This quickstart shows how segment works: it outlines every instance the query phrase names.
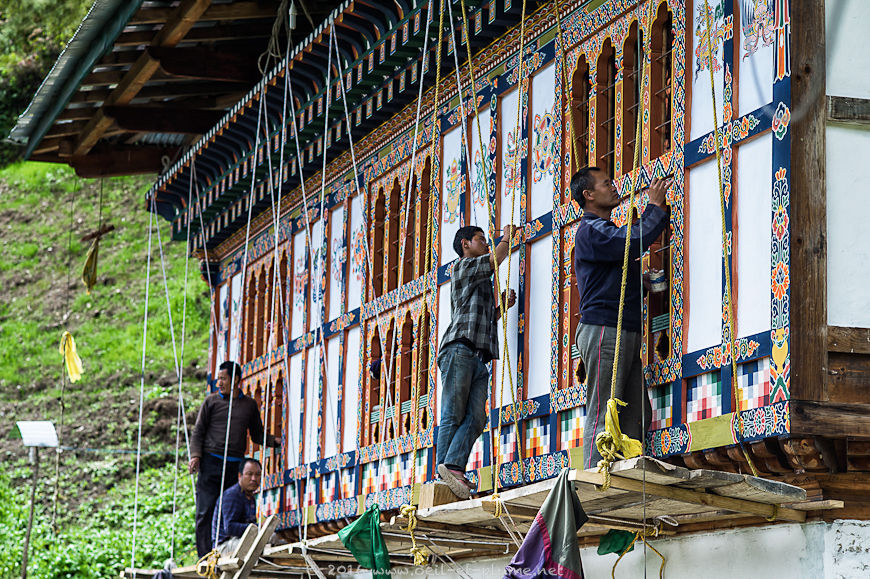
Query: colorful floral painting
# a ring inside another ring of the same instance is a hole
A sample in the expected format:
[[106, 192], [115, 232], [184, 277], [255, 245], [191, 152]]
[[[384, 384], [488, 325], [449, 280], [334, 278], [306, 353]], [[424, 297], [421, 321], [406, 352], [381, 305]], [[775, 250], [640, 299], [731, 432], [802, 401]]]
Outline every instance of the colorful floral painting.
[[460, 194], [464, 184], [464, 178], [461, 173], [458, 159], [454, 158], [447, 166], [445, 180], [444, 220], [447, 223], [453, 223], [460, 217]]
[[312, 299], [313, 303], [320, 303], [324, 293], [324, 289], [321, 280], [323, 269], [324, 251], [322, 247], [318, 247], [314, 252], [313, 261], [315, 265], [312, 269]]
[[514, 189], [519, 189], [521, 182], [521, 160], [518, 156], [521, 150], [518, 146], [517, 139], [517, 130], [507, 133], [506, 152], [503, 174], [504, 180], [504, 197], [510, 197]]
[[296, 261], [296, 266], [294, 270], [293, 283], [293, 303], [296, 308], [300, 309], [304, 306], [306, 275], [305, 260], [303, 256], [300, 256]]
[[[695, 34], [697, 45], [695, 52], [695, 79], [699, 77], [698, 73], [708, 69], [708, 52], [712, 53], [712, 67], [714, 72], [722, 71], [722, 64], [717, 56], [721, 45], [726, 36], [726, 29], [724, 21], [724, 10], [721, 2], [713, 7], [711, 2], [697, 6], [698, 13]], [[713, 28], [708, 36], [707, 21], [712, 23]], [[708, 40], [710, 45], [708, 50]]]
[[331, 264], [332, 276], [335, 281], [340, 283], [341, 281], [343, 269], [346, 259], [346, 253], [344, 245], [339, 238], [332, 239], [331, 260]]
[[352, 233], [351, 251], [352, 265], [352, 271], [357, 281], [362, 281], [365, 263], [365, 245], [366, 241], [363, 227], [360, 227]]
[[552, 112], [546, 112], [542, 115], [536, 114], [533, 122], [534, 142], [532, 154], [533, 172], [533, 179], [535, 183], [540, 182], [547, 174], [555, 177], [556, 167], [555, 159], [556, 129], [556, 123]]
[[490, 163], [488, 157], [482, 160], [480, 150], [475, 151], [473, 162], [474, 166], [474, 177], [471, 188], [471, 201], [474, 206], [485, 207], [486, 203], [486, 197], [487, 187], [486, 183], [490, 168]]
[[776, 28], [774, 21], [774, 8], [772, 0], [743, 0], [741, 8], [741, 22], [744, 36], [743, 45], [744, 50], [743, 59], [748, 58], [758, 50], [760, 42], [763, 48], [774, 44]]

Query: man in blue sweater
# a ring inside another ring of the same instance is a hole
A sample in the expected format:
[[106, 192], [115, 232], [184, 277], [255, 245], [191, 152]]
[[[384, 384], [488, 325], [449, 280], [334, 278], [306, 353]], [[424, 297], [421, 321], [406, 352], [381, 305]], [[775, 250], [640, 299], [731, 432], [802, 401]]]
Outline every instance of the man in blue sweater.
[[[254, 496], [260, 485], [261, 479], [261, 466], [258, 460], [246, 458], [240, 462], [238, 474], [238, 482], [225, 491], [220, 506], [216, 505], [212, 522], [212, 538], [223, 553], [229, 550], [227, 545], [220, 545], [233, 538], [240, 538], [250, 524], [256, 524], [256, 505]], [[218, 515], [220, 509], [220, 519]]]
[[[613, 181], [606, 172], [596, 167], [588, 167], [576, 172], [570, 183], [572, 198], [585, 210], [575, 236], [574, 267], [579, 295], [580, 319], [575, 338], [587, 375], [586, 417], [583, 442], [585, 468], [594, 468], [602, 458], [595, 445], [595, 437], [604, 430], [606, 403], [610, 396], [614, 357], [616, 348], [616, 331], [627, 226], [617, 227], [610, 219], [612, 210], [619, 205], [620, 199]], [[642, 334], [641, 304], [642, 296], [639, 259], [668, 225], [665, 197], [672, 180], [653, 179], [649, 189], [649, 202], [638, 223], [631, 227], [631, 240], [620, 349], [619, 366], [616, 371], [616, 397], [629, 405], [620, 409], [619, 421], [622, 432], [634, 439], [644, 440], [643, 417], [649, 422], [651, 415], [651, 407], [643, 380], [640, 353]]]

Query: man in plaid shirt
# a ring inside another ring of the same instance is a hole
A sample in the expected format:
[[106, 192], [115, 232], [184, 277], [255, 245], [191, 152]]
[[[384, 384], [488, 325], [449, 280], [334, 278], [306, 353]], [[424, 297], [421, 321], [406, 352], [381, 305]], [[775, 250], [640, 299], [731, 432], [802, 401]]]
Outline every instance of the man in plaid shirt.
[[[507, 257], [515, 227], [507, 224], [503, 231], [503, 237], [491, 254], [483, 229], [473, 226], [459, 228], [455, 236], [453, 246], [460, 258], [455, 264], [451, 278], [451, 321], [443, 337], [438, 362], [442, 377], [441, 415], [437, 440], [437, 470], [443, 482], [460, 498], [468, 498], [473, 485], [463, 475], [473, 445], [484, 429], [486, 418], [485, 410], [489, 381], [489, 361], [498, 358], [497, 329], [496, 323], [500, 314], [496, 301], [492, 277], [496, 267]], [[505, 309], [513, 306], [516, 301], [516, 292], [507, 290], [501, 294]]]

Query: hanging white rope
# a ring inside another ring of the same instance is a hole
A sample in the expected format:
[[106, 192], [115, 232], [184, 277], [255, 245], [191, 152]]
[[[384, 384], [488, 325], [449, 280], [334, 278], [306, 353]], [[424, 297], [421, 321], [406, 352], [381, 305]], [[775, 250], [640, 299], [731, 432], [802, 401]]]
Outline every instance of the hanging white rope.
[[133, 579], [136, 577], [136, 567], [135, 563], [138, 515], [138, 503], [141, 457], [142, 428], [144, 405], [144, 390], [147, 337], [148, 317], [148, 308], [150, 288], [150, 275], [153, 219], [156, 208], [153, 195], [149, 215], [145, 291], [141, 365], [140, 376], [140, 393], [138, 419], [135, 484], [134, 489], [134, 505], [132, 539], [131, 556], [131, 567], [133, 571]]

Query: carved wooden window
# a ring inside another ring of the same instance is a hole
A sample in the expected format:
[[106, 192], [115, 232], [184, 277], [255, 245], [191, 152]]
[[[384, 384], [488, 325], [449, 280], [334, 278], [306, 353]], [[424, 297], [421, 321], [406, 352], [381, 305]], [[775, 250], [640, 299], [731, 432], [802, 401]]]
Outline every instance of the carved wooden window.
[[399, 357], [400, 366], [399, 371], [400, 380], [398, 385], [399, 393], [400, 433], [404, 435], [409, 434], [412, 430], [413, 401], [412, 388], [413, 377], [412, 372], [413, 332], [413, 324], [410, 314], [406, 314], [405, 319], [402, 325]]
[[257, 277], [256, 294], [256, 326], [253, 338], [254, 342], [254, 358], [263, 355], [263, 350], [265, 327], [266, 284], [266, 274], [262, 269]]
[[[636, 20], [631, 26], [623, 47], [623, 63], [622, 104], [623, 108], [622, 129], [623, 140], [621, 172], [624, 174], [628, 173], [633, 169], [636, 140], [638, 136], [637, 125], [639, 106], [639, 93], [640, 89], [642, 60], [639, 56], [638, 47], [638, 25]], [[639, 39], [643, 42], [642, 32]], [[639, 162], [643, 161], [639, 158]]]
[[[275, 436], [283, 436], [284, 430], [283, 401], [283, 375], [280, 371], [273, 385], [272, 396], [273, 401], [270, 419], [270, 428], [266, 431]], [[280, 449], [272, 449], [267, 472], [274, 474], [282, 472], [284, 466]]]
[[429, 223], [430, 217], [429, 213], [430, 195], [431, 163], [431, 157], [427, 157], [425, 163], [421, 176], [419, 184], [419, 202], [420, 208], [419, 231], [418, 236], [420, 240], [416, 262], [416, 277], [420, 277], [428, 273], [429, 261], [429, 255], [427, 255], [427, 248], [430, 253], [433, 248], [427, 246], [427, 236], [429, 232]]
[[395, 346], [396, 335], [395, 326], [395, 319], [391, 319], [389, 328], [386, 336], [384, 358], [381, 367], [381, 374], [386, 387], [382, 405], [384, 417], [383, 424], [385, 430], [385, 440], [393, 440], [396, 436], [396, 419], [398, 410], [395, 405], [397, 381], [398, 350]]
[[363, 426], [364, 438], [366, 446], [380, 441], [381, 403], [381, 382], [383, 378], [382, 372], [384, 367], [379, 332], [376, 328], [371, 339], [370, 356], [364, 371], [364, 378], [368, 383], [368, 401], [369, 415]]
[[672, 56], [674, 38], [672, 16], [664, 2], [659, 8], [652, 30], [651, 41], [651, 119], [650, 152], [651, 158], [656, 158], [672, 149], [672, 105], [673, 61]]
[[371, 255], [373, 275], [371, 284], [372, 290], [372, 297], [377, 298], [383, 295], [384, 275], [383, 277], [384, 257], [384, 232], [386, 211], [385, 206], [384, 190], [382, 186], [376, 193], [374, 208], [374, 221], [372, 225], [372, 250]]
[[589, 164], [589, 113], [591, 84], [589, 67], [585, 56], [581, 56], [573, 73], [571, 95], [571, 109], [573, 126], [574, 146], [571, 151], [573, 161], [572, 174]]
[[415, 277], [415, 249], [414, 244], [416, 237], [416, 227], [417, 221], [416, 214], [417, 208], [418, 186], [416, 175], [412, 177], [411, 186], [407, 194], [409, 198], [407, 205], [407, 217], [403, 219], [405, 223], [404, 233], [402, 275], [402, 285], [411, 282]]
[[255, 341], [256, 297], [256, 275], [252, 274], [249, 279], [247, 291], [245, 294], [245, 303], [246, 319], [244, 337], [244, 353], [246, 362], [252, 361], [255, 357], [255, 352], [254, 345]]
[[399, 257], [400, 241], [399, 236], [401, 221], [400, 213], [401, 201], [401, 187], [398, 178], [395, 178], [389, 197], [389, 210], [387, 218], [389, 223], [388, 256], [387, 260], [388, 264], [386, 286], [383, 293], [387, 293], [392, 290], [396, 289], [398, 281]]
[[266, 331], [263, 339], [264, 345], [264, 352], [268, 352], [272, 349], [276, 347], [275, 336], [275, 329], [277, 326], [277, 319], [273, 317], [275, 312], [275, 301], [277, 297], [275, 290], [274, 264], [273, 259], [267, 258], [270, 264], [268, 268], [268, 273], [266, 277], [265, 301], [266, 305], [265, 310], [265, 325]]
[[420, 432], [424, 431], [428, 426], [429, 420], [428, 411], [429, 381], [430, 350], [429, 335], [429, 315], [428, 310], [424, 306], [424, 311], [421, 317], [418, 330], [417, 361], [417, 378], [416, 387], [419, 399], [418, 426]]
[[286, 252], [282, 252], [279, 264], [279, 270], [278, 287], [276, 293], [276, 306], [278, 310], [276, 318], [277, 344], [277, 348], [284, 345], [284, 336], [285, 332], [289, 332], [289, 300], [287, 296], [291, 295], [290, 281], [288, 278], [288, 260]]
[[597, 89], [596, 94], [596, 120], [597, 124], [596, 133], [597, 164], [605, 173], [612, 174], [615, 166], [616, 122], [616, 68], [615, 51], [609, 39], [604, 44], [598, 62], [596, 76]]

